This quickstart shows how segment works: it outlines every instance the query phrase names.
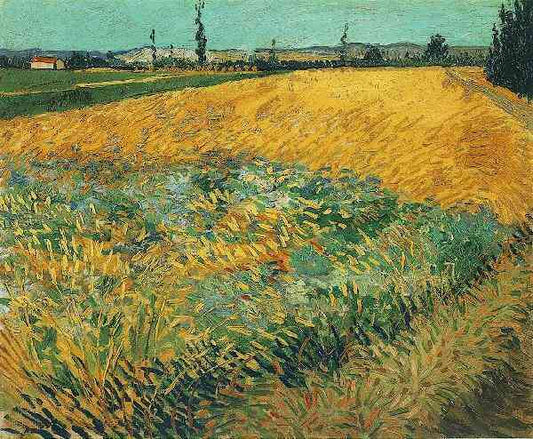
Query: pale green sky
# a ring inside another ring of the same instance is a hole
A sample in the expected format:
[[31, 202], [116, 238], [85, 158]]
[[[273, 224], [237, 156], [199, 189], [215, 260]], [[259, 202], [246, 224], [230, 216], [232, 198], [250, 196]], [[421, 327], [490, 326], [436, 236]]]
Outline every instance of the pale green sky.
[[[350, 23], [349, 41], [377, 43], [387, 43], [405, 41], [425, 44], [430, 34], [439, 32], [448, 38], [451, 45], [478, 45], [490, 43], [492, 25], [496, 20], [500, 0], [206, 0], [205, 23], [209, 40], [208, 46], [214, 48], [239, 48], [250, 49], [267, 46], [273, 37], [283, 46], [301, 47], [317, 44], [337, 44], [345, 21]], [[157, 29], [158, 45], [194, 46], [194, 17], [193, 0], [0, 0], [0, 47], [15, 49], [38, 47], [49, 49], [122, 49], [150, 44], [148, 38], [152, 26]]]

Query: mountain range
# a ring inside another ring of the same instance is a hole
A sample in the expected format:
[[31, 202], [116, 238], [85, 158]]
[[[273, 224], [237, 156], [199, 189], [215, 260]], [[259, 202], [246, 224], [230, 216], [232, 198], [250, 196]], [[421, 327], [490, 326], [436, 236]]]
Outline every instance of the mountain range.
[[[337, 57], [339, 52], [339, 46], [312, 46], [304, 48], [276, 48], [277, 54], [283, 59], [297, 58], [326, 59]], [[254, 54], [260, 57], [269, 55], [271, 48], [259, 48], [254, 51], [236, 49], [218, 50], [208, 50], [208, 59], [211, 61], [246, 60]], [[387, 58], [403, 58], [408, 54], [413, 56], [422, 54], [427, 46], [406, 42], [389, 44], [372, 44], [378, 47]], [[14, 57], [28, 59], [37, 55], [47, 55], [65, 59], [72, 55], [73, 50], [46, 50], [38, 48], [32, 48], [23, 50], [0, 49], [0, 56]], [[143, 47], [110, 52], [116, 57], [127, 63], [147, 63], [152, 61], [152, 49], [148, 46]], [[165, 47], [157, 47], [157, 54], [158, 58], [178, 58], [196, 60], [194, 49], [179, 47], [175, 48]], [[479, 46], [450, 46], [450, 54], [467, 53], [471, 55], [485, 55], [489, 47]], [[348, 48], [348, 56], [361, 57], [371, 44], [366, 43], [349, 43]], [[91, 57], [105, 58], [109, 52], [99, 51], [87, 51]]]

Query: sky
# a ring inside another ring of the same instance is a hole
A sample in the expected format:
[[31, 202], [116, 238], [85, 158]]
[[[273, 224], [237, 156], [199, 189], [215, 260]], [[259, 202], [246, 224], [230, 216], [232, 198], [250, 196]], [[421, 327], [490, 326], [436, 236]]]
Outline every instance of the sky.
[[[491, 38], [491, 28], [496, 19], [501, 0], [206, 0], [204, 16], [209, 48], [217, 49], [232, 48], [249, 50], [268, 46], [274, 37], [282, 47], [304, 47], [314, 45], [337, 45], [345, 23], [350, 24], [349, 40], [353, 42], [378, 43], [410, 42], [424, 44], [432, 33], [440, 33], [446, 37], [451, 45], [489, 45]], [[40, 48], [50, 50], [117, 50], [148, 45], [151, 28], [156, 28], [157, 46], [194, 47], [194, 0], [0, 0], [0, 47], [11, 49]]]

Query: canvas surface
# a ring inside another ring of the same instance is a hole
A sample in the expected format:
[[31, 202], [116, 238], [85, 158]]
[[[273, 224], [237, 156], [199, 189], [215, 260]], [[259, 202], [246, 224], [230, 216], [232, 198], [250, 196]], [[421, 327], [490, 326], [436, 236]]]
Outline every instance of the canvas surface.
[[264, 0], [120, 0], [0, 0], [0, 437], [55, 438], [331, 438], [533, 437], [532, 252], [533, 162], [533, 1], [470, 1]]

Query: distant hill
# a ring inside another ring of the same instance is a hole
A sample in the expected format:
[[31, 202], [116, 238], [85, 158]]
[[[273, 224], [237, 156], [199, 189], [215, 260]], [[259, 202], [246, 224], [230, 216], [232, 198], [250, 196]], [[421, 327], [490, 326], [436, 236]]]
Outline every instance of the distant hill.
[[[406, 42], [398, 42], [400, 43], [385, 44], [353, 43], [348, 43], [348, 52], [349, 56], [362, 57], [369, 46], [375, 46], [379, 48], [385, 56], [392, 58], [403, 58], [408, 52], [411, 56], [423, 54], [426, 49], [426, 45], [422, 45]], [[324, 57], [338, 56], [340, 50], [340, 46], [313, 46], [305, 48], [287, 49], [281, 48], [275, 50], [281, 54], [289, 52], [294, 53], [306, 54]], [[488, 52], [488, 47], [478, 46], [450, 46], [450, 54], [455, 55], [461, 53], [467, 53], [473, 55], [486, 55]], [[255, 51], [259, 54], [265, 54], [269, 52], [270, 48], [260, 48]]]
[[[330, 59], [338, 57], [340, 48], [335, 46], [313, 46], [304, 48], [277, 48], [276, 51], [281, 59]], [[208, 51], [207, 56], [209, 61], [246, 60], [253, 54], [260, 57], [268, 57], [270, 48], [259, 48], [252, 52], [237, 49]], [[404, 42], [384, 45], [376, 44], [387, 58], [403, 58], [408, 54], [412, 56], [420, 55], [424, 53], [427, 46]], [[151, 48], [146, 47], [121, 53], [118, 57], [127, 63], [140, 62], [149, 63], [152, 58]], [[158, 57], [169, 57], [196, 60], [196, 55], [194, 50], [182, 48], [158, 48]], [[488, 47], [476, 46], [452, 46], [449, 51], [453, 55], [467, 53], [471, 55], [485, 56], [488, 52]], [[371, 44], [363, 43], [349, 43], [348, 48], [349, 57], [362, 57]]]
[[[115, 52], [116, 57], [127, 63], [148, 63], [152, 61], [152, 51], [151, 47], [145, 47], [121, 52]], [[234, 49], [228, 50], [212, 50], [207, 52], [207, 59], [211, 62], [233, 60], [247, 60], [250, 55], [250, 52]], [[159, 59], [164, 58], [174, 58], [191, 60], [192, 61], [197, 59], [196, 53], [193, 49], [181, 48], [157, 47], [157, 56]]]
[[[322, 46], [318, 45], [304, 48], [277, 48], [276, 51], [281, 59], [331, 59], [337, 57], [340, 49], [338, 46]], [[259, 48], [252, 52], [238, 49], [218, 50], [208, 51], [207, 56], [209, 61], [248, 60], [251, 55], [262, 57], [268, 56], [270, 48]], [[421, 55], [425, 50], [426, 46], [407, 42], [401, 42], [390, 44], [375, 44], [387, 58], [404, 58], [408, 52], [411, 56]], [[0, 56], [16, 57], [26, 59], [39, 55], [55, 56], [64, 59], [72, 56], [73, 50], [46, 50], [38, 48], [31, 48], [24, 50], [16, 50], [0, 49]], [[149, 46], [112, 52], [116, 57], [128, 64], [133, 63], [149, 63], [152, 59], [152, 51]], [[193, 49], [187, 48], [158, 47], [157, 52], [158, 58], [175, 58], [191, 60], [196, 60], [196, 55]], [[488, 47], [478, 46], [453, 46], [449, 48], [451, 54], [467, 53], [471, 55], [483, 56], [488, 53]], [[371, 44], [365, 43], [349, 43], [348, 48], [348, 55], [354, 57], [362, 57]], [[107, 52], [97, 51], [89, 51], [90, 56], [104, 58]]]
[[73, 52], [88, 53], [92, 56], [96, 57], [105, 58], [106, 54], [105, 52], [97, 51], [83, 51], [61, 50], [46, 50], [39, 48], [33, 48], [22, 50], [14, 50], [4, 49], [0, 48], [0, 56], [15, 57], [26, 59], [30, 59], [34, 56], [54, 56], [59, 58], [64, 59], [71, 57]]

